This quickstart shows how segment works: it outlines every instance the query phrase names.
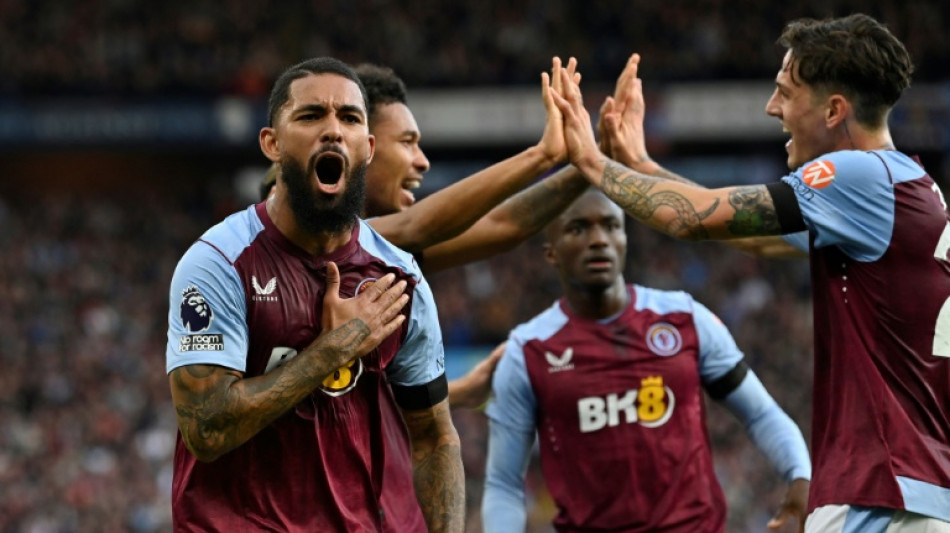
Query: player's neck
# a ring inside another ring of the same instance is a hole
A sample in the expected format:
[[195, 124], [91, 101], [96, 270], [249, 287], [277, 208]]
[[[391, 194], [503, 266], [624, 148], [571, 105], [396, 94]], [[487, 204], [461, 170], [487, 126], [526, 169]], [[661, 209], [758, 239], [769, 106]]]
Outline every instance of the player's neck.
[[858, 150], [862, 151], [881, 150], [894, 150], [895, 148], [889, 129], [886, 124], [881, 128], [870, 130], [863, 127], [852, 120], [847, 120], [842, 123], [841, 133], [838, 140], [838, 150]]
[[623, 310], [629, 302], [629, 295], [624, 280], [618, 276], [617, 282], [604, 289], [594, 290], [586, 290], [582, 288], [570, 287], [565, 290], [565, 298], [572, 311], [579, 316], [593, 320], [598, 320], [611, 317]]
[[282, 200], [286, 197], [278, 193], [270, 196], [267, 201], [266, 207], [268, 214], [279, 231], [291, 242], [311, 255], [320, 256], [328, 254], [347, 244], [352, 236], [352, 225], [341, 232], [322, 232], [314, 233], [303, 228], [298, 222], [288, 202]]

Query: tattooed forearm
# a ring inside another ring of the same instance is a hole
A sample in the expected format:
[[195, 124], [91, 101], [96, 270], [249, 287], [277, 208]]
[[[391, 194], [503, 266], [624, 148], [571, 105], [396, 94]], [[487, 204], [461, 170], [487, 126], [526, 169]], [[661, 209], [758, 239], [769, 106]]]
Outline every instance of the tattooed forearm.
[[463, 470], [460, 458], [460, 445], [444, 445], [433, 450], [417, 463], [414, 470], [414, 482], [419, 503], [430, 532], [461, 532], [463, 528], [465, 503]]
[[700, 185], [686, 178], [666, 169], [660, 166], [652, 175], [665, 179], [669, 181], [673, 181], [699, 187], [701, 187]]
[[414, 470], [414, 483], [418, 502], [430, 532], [461, 532], [464, 528], [465, 497], [464, 488], [464, 475], [460, 451], [460, 443], [450, 418], [447, 402], [442, 402], [431, 409], [419, 411], [404, 411], [404, 416], [412, 438]]
[[558, 174], [545, 179], [512, 197], [503, 204], [510, 214], [511, 220], [520, 228], [527, 233], [534, 233], [542, 228], [568, 207], [572, 203], [589, 187], [588, 182], [581, 176], [577, 170], [572, 167], [560, 171]]
[[761, 186], [747, 186], [743, 187], [736, 187], [729, 195], [729, 203], [736, 211], [733, 219], [727, 222], [728, 229], [734, 236], [746, 236], [775, 235], [780, 233], [780, 227], [773, 202], [765, 187]]
[[[604, 192], [634, 218], [645, 222], [669, 234], [683, 238], [697, 240], [709, 238], [709, 234], [703, 226], [702, 221], [710, 216], [720, 204], [718, 198], [708, 207], [702, 210], [697, 210], [696, 206], [682, 194], [674, 191], [664, 190], [653, 192], [656, 185], [663, 182], [656, 179], [646, 177], [608, 159], [602, 175], [602, 187]], [[653, 216], [660, 207], [666, 207], [673, 210], [675, 216], [667, 221], [654, 220]]]
[[305, 398], [328, 375], [354, 358], [363, 340], [370, 334], [368, 326], [361, 320], [354, 319], [320, 337], [317, 341], [284, 364], [260, 376], [244, 379], [240, 372], [213, 365], [189, 365], [175, 369], [170, 375], [172, 393], [182, 437], [187, 447], [199, 460], [210, 461], [244, 443]]

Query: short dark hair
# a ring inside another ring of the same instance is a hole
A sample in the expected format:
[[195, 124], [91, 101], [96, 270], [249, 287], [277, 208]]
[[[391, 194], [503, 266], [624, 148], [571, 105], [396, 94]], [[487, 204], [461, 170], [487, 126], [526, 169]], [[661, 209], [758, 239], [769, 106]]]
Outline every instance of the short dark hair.
[[791, 52], [792, 64], [797, 63], [799, 76], [802, 81], [821, 90], [839, 92], [852, 100], [858, 122], [875, 129], [883, 126], [888, 112], [911, 82], [911, 78], [914, 68], [906, 48], [884, 25], [864, 14], [853, 14], [845, 17], [821, 20], [801, 19], [790, 22], [785, 28], [777, 42]]
[[397, 103], [407, 104], [407, 89], [402, 79], [397, 76], [394, 71], [390, 68], [368, 63], [357, 65], [354, 69], [366, 89], [369, 119], [372, 126], [372, 118], [378, 106]]
[[363, 101], [368, 113], [369, 104], [366, 90], [355, 71], [347, 64], [337, 59], [330, 57], [319, 57], [306, 60], [290, 67], [283, 72], [275, 82], [269, 97], [268, 103], [269, 125], [273, 127], [282, 106], [288, 101], [290, 86], [295, 80], [314, 74], [322, 74], [329, 73], [336, 74], [351, 80], [357, 84], [363, 97]]

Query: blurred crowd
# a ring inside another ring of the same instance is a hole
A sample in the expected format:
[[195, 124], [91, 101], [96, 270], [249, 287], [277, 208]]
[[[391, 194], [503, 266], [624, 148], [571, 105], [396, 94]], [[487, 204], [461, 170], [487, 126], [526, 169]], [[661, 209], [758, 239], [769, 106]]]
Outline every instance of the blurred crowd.
[[904, 40], [918, 67], [917, 82], [944, 78], [944, 65], [950, 63], [950, 40], [944, 30], [950, 23], [950, 3], [937, 0], [910, 0], [898, 3], [867, 0], [806, 0], [778, 3], [765, 0], [700, 0], [673, 3], [664, 0], [577, 2], [566, 0], [512, 0], [504, 2], [433, 2], [425, 0], [284, 0], [280, 2], [193, 0], [146, 2], [139, 0], [1, 0], [0, 5], [0, 95], [21, 98], [49, 95], [173, 96], [234, 94], [255, 97], [266, 95], [275, 76], [287, 66], [310, 56], [331, 55], [352, 63], [369, 61], [392, 66], [411, 87], [534, 84], [554, 54], [578, 56], [585, 78], [601, 82], [614, 80], [631, 51], [642, 52], [650, 80], [772, 78], [782, 52], [774, 43], [784, 24], [793, 18], [839, 16], [860, 10], [880, 19]]
[[[164, 365], [168, 283], [177, 260], [196, 237], [235, 205], [227, 199], [181, 202], [180, 195], [154, 193], [144, 203], [127, 196], [104, 197], [46, 194], [31, 199], [0, 199], [0, 255], [0, 405], [0, 533], [130, 532], [143, 533], [169, 531], [171, 463], [176, 427]], [[779, 402], [808, 435], [811, 355], [811, 330], [807, 265], [797, 262], [756, 260], [716, 244], [680, 244], [643, 227], [629, 224], [628, 280], [654, 287], [689, 290], [728, 323], [750, 363]], [[489, 346], [504, 339], [511, 328], [549, 306], [559, 292], [554, 270], [545, 263], [537, 239], [495, 259], [431, 277], [448, 347]], [[731, 532], [760, 531], [784, 493], [784, 484], [723, 408], [710, 404], [709, 418], [718, 474], [729, 500]], [[469, 532], [481, 531], [479, 512], [486, 447], [486, 419], [481, 412], [455, 412], [468, 476]], [[535, 461], [530, 470], [528, 484], [533, 532], [549, 531], [553, 509]]]

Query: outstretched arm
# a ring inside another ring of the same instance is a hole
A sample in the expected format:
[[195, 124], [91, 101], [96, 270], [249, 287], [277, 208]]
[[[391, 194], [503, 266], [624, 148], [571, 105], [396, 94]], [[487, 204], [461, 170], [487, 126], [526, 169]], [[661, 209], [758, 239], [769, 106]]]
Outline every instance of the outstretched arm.
[[567, 167], [510, 198], [494, 209], [463, 234], [453, 239], [425, 249], [423, 267], [427, 274], [480, 260], [508, 251], [538, 232], [570, 205], [586, 190], [589, 184], [573, 167]]
[[[618, 79], [614, 95], [607, 98], [602, 106], [597, 128], [601, 148], [609, 157], [635, 171], [651, 176], [699, 187], [703, 187], [663, 167], [651, 158], [647, 150], [644, 124], [645, 116], [645, 103], [641, 79], [638, 75], [640, 60], [640, 54], [632, 54]], [[779, 235], [750, 237], [725, 241], [726, 244], [749, 254], [762, 257], [779, 258], [794, 258], [807, 257], [807, 253], [788, 243]]]
[[412, 441], [412, 456], [414, 467], [414, 482], [416, 494], [429, 532], [441, 532], [461, 533], [464, 529], [465, 496], [463, 468], [460, 451], [460, 440], [451, 420], [448, 402], [444, 400], [431, 408], [416, 410], [401, 410]]
[[[537, 145], [428, 196], [414, 205], [398, 213], [372, 219], [368, 222], [387, 239], [401, 248], [414, 253], [459, 235], [501, 202], [566, 158], [562, 128], [563, 120], [551, 96], [554, 89], [551, 82], [552, 78], [546, 73], [542, 73], [542, 97], [548, 118], [542, 137]], [[555, 58], [552, 72], [565, 69], [565, 75], [572, 78], [575, 61], [562, 69], [559, 59]], [[560, 85], [560, 78], [553, 78], [556, 84]]]
[[560, 73], [562, 80], [561, 91], [552, 91], [553, 97], [564, 117], [564, 132], [570, 160], [592, 184], [600, 188], [632, 217], [677, 238], [695, 240], [777, 235], [781, 232], [771, 196], [765, 186], [730, 187], [719, 189], [707, 189], [650, 176], [629, 168], [603, 155], [595, 141], [589, 114], [584, 107], [580, 88], [562, 69]]
[[368, 290], [354, 298], [343, 300], [338, 295], [340, 279], [336, 264], [328, 263], [327, 294], [324, 300], [323, 331], [312, 344], [284, 364], [258, 377], [244, 378], [242, 372], [214, 365], [188, 365], [177, 368], [169, 374], [170, 387], [182, 437], [188, 449], [201, 461], [212, 461], [244, 443], [303, 399], [329, 375], [350, 361], [367, 353], [400, 327], [406, 318], [400, 312], [409, 299], [404, 293], [406, 283], [401, 281], [393, 285], [394, 276], [390, 274], [382, 278]]

